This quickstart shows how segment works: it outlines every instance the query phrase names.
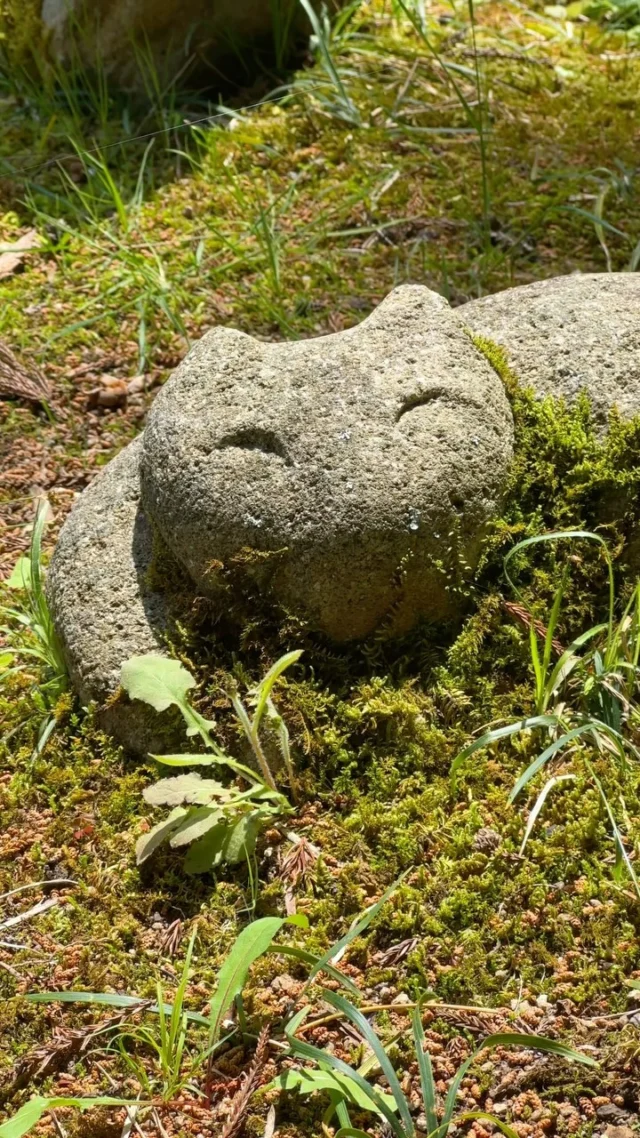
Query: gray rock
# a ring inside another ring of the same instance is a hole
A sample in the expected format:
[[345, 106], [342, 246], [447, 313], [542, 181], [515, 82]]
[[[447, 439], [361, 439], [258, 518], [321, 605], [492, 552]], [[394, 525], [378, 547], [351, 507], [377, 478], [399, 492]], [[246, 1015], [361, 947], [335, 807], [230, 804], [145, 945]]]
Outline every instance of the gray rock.
[[502, 839], [499, 833], [488, 827], [482, 827], [476, 832], [473, 842], [473, 851], [492, 854], [499, 848], [502, 843]]
[[420, 617], [441, 618], [460, 610], [454, 584], [460, 562], [474, 562], [486, 521], [495, 514], [512, 451], [513, 429], [509, 406], [500, 380], [466, 334], [462, 321], [441, 296], [419, 286], [405, 286], [394, 291], [360, 326], [334, 335], [299, 342], [263, 343], [234, 330], [216, 329], [198, 342], [155, 400], [144, 433], [141, 471], [143, 508], [199, 590], [214, 596], [228, 583], [224, 572], [235, 566], [287, 608], [338, 641], [365, 636], [382, 625], [397, 633], [411, 627]]
[[[178, 76], [211, 73], [216, 64], [234, 63], [244, 52], [251, 60], [251, 50], [264, 44], [268, 48], [282, 32], [291, 40], [302, 31], [308, 30], [305, 14], [298, 0], [279, 0], [281, 16], [275, 28], [275, 5], [262, 0], [92, 0], [88, 6], [85, 0], [41, 0], [40, 10], [43, 32], [48, 38], [49, 49], [58, 61], [65, 63], [79, 51], [85, 65], [94, 66], [98, 63], [110, 78], [125, 88], [144, 90], [142, 71], [133, 46], [137, 39], [146, 58], [148, 53], [164, 84]], [[337, 9], [340, 0], [335, 0], [329, 7]]]
[[604, 428], [610, 408], [616, 405], [624, 418], [640, 414], [640, 275], [631, 273], [614, 274], [579, 274], [552, 279], [510, 289], [463, 305], [456, 311], [471, 329], [505, 348], [511, 365], [518, 379], [541, 395], [562, 396], [571, 404], [584, 389], [589, 395], [597, 422]]
[[62, 640], [73, 685], [83, 703], [97, 702], [100, 724], [135, 751], [165, 749], [166, 736], [175, 721], [172, 715], [159, 716], [140, 702], [112, 701], [119, 689], [121, 664], [132, 655], [163, 651], [165, 632], [171, 627], [167, 599], [148, 585], [147, 576], [151, 561], [153, 541], [151, 529], [139, 505], [139, 470], [141, 439], [136, 439], [105, 468], [82, 494], [62, 528], [47, 576], [47, 594], [56, 628]]

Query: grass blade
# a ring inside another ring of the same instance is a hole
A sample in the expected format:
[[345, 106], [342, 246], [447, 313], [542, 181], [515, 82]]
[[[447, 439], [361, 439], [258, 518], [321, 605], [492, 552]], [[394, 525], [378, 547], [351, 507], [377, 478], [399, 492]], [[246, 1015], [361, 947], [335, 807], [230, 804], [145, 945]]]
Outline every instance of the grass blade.
[[565, 774], [553, 777], [547, 781], [539, 795], [530, 813], [522, 843], [519, 852], [520, 856], [522, 856], [536, 821], [543, 807], [548, 795], [553, 788], [561, 782], [570, 780], [575, 781], [576, 776], [572, 774]]
[[283, 918], [267, 917], [255, 921], [242, 930], [223, 964], [218, 977], [218, 985], [211, 1001], [210, 1012], [210, 1046], [215, 1046], [219, 1039], [223, 1017], [243, 988], [251, 965], [266, 952], [285, 922]]
[[432, 1065], [430, 1055], [426, 1047], [426, 1039], [422, 1023], [420, 1007], [416, 1007], [412, 1011], [411, 1020], [422, 1091], [423, 1102], [427, 1121], [427, 1133], [431, 1136], [438, 1128], [436, 1094]]
[[375, 1056], [387, 1081], [397, 1105], [398, 1110], [408, 1136], [412, 1136], [415, 1130], [408, 1102], [401, 1087], [400, 1082], [393, 1066], [378, 1036], [365, 1016], [353, 1005], [340, 994], [324, 990], [324, 998], [327, 1003], [350, 1021], [368, 1044]]
[[454, 786], [458, 770], [465, 760], [477, 751], [500, 739], [508, 737], [523, 731], [539, 727], [558, 726], [560, 721], [557, 715], [538, 715], [526, 718], [499, 728], [492, 729], [473, 742], [468, 745], [460, 751], [452, 763], [450, 770], [450, 777]]
[[314, 1062], [322, 1069], [328, 1067], [357, 1084], [359, 1088], [372, 1102], [372, 1109], [384, 1117], [396, 1138], [407, 1138], [403, 1128], [394, 1113], [371, 1085], [353, 1068], [328, 1051], [324, 1051], [300, 1040], [295, 1039], [291, 1041], [293, 1053], [298, 1057]]
[[379, 901], [366, 910], [361, 919], [337, 942], [323, 955], [319, 957], [310, 974], [307, 984], [321, 971], [365, 930], [375, 918], [390, 898], [396, 891], [409, 872], [405, 871], [385, 892]]

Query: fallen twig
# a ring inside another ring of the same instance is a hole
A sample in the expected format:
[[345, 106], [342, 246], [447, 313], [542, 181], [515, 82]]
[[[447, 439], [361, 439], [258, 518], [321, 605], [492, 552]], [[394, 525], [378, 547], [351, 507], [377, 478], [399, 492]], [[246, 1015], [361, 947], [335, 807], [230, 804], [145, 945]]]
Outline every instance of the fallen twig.
[[4, 900], [25, 891], [38, 888], [46, 889], [67, 887], [71, 887], [79, 884], [75, 881], [68, 878], [54, 878], [25, 884], [0, 895], [0, 901]]
[[2, 968], [20, 982], [22, 978], [18, 972], [11, 966], [5, 962], [0, 961], [0, 968]]
[[[415, 1007], [420, 1007], [424, 1010], [431, 1010], [448, 1011], [496, 1016], [509, 1014], [506, 1009], [485, 1008], [476, 1006], [426, 1002], [419, 1004], [412, 1002], [404, 1003], [388, 1003], [363, 1005], [359, 1010], [365, 1015], [372, 1014], [382, 1011], [391, 1011], [401, 1013], [410, 1013]], [[297, 1034], [303, 1034], [315, 1028], [343, 1018], [343, 1012], [334, 1012], [305, 1023], [298, 1029]]]
[[64, 1128], [59, 1120], [55, 1111], [51, 1111], [51, 1116], [56, 1132], [60, 1138], [67, 1138], [67, 1132]]
[[0, 923], [0, 929], [4, 929], [12, 927], [41, 914], [58, 905], [58, 900], [54, 898], [43, 900], [30, 908], [5, 920]]

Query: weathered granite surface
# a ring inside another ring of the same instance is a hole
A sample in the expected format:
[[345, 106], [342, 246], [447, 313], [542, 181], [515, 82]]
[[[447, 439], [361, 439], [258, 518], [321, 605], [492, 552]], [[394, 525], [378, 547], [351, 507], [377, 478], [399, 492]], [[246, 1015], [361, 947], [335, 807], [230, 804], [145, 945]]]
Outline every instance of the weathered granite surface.
[[162, 650], [170, 621], [167, 598], [149, 585], [153, 530], [194, 590], [229, 601], [227, 569], [241, 564], [242, 575], [280, 605], [337, 641], [363, 637], [383, 627], [387, 634], [402, 633], [422, 617], [434, 619], [455, 614], [461, 606], [454, 583], [460, 562], [474, 562], [486, 522], [497, 510], [512, 451], [513, 429], [510, 410], [500, 381], [443, 297], [419, 285], [396, 289], [364, 322], [346, 332], [294, 343], [262, 343], [234, 330], [216, 329], [198, 342], [156, 398], [142, 436], [107, 467], [80, 499], [63, 528], [51, 566], [48, 589], [56, 626], [63, 640], [75, 688], [83, 701], [97, 701], [111, 730], [136, 750], [150, 743], [147, 710], [116, 699], [121, 664], [133, 655]]
[[139, 474], [141, 439], [136, 439], [108, 464], [78, 500], [62, 529], [45, 583], [55, 623], [62, 638], [72, 683], [83, 703], [97, 702], [102, 725], [136, 750], [154, 749], [163, 738], [171, 717], [160, 717], [142, 704], [131, 705], [125, 701], [109, 702], [119, 690], [121, 665], [129, 656], [164, 651], [164, 635], [172, 625], [165, 596], [149, 587], [147, 576], [152, 557], [153, 540], [149, 523], [140, 507]]
[[538, 394], [563, 397], [571, 404], [584, 389], [590, 398], [595, 416], [604, 429], [611, 406], [616, 405], [623, 416], [630, 417], [640, 413], [640, 273], [608, 273], [564, 276], [514, 288], [467, 303], [456, 310], [470, 328], [504, 347], [516, 376], [523, 384], [532, 386]]
[[451, 590], [452, 542], [467, 562], [473, 562], [486, 521], [495, 513], [512, 451], [512, 417], [502, 385], [442, 296], [417, 285], [395, 289], [367, 320], [346, 332], [292, 343], [261, 343], [241, 333], [218, 328], [197, 343], [154, 401], [144, 432], [142, 459], [142, 504], [166, 543], [200, 590], [215, 596], [221, 585], [221, 571], [248, 549], [277, 556], [246, 561], [246, 571], [284, 607], [337, 641], [368, 636], [393, 614], [393, 630], [405, 631], [422, 616], [439, 619], [460, 607]]
[[164, 549], [188, 593], [203, 593], [232, 608], [234, 581], [245, 582], [335, 641], [404, 632], [419, 620], [455, 616], [462, 605], [454, 584], [460, 561], [474, 562], [487, 521], [497, 512], [512, 453], [513, 423], [503, 385], [469, 335], [469, 329], [505, 347], [517, 377], [541, 394], [563, 395], [570, 402], [586, 389], [603, 428], [613, 403], [626, 415], [640, 413], [640, 278], [632, 274], [573, 276], [513, 289], [451, 310], [443, 297], [417, 285], [398, 288], [359, 326], [333, 335], [298, 342], [264, 343], [236, 331], [216, 328], [197, 343], [155, 399], [142, 437], [125, 449], [81, 496], [61, 532], [46, 582], [54, 619], [66, 651], [73, 683], [83, 702], [97, 701], [104, 724], [133, 750], [153, 749], [171, 724], [162, 724], [145, 706], [117, 698], [121, 663], [133, 655], [164, 651], [171, 620], [168, 594], [152, 586], [149, 571], [156, 546]]

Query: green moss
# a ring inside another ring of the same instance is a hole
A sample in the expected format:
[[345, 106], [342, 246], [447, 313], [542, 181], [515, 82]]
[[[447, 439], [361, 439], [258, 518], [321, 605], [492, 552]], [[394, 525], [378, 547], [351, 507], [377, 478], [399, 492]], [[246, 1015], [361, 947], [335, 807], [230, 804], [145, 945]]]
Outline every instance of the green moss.
[[12, 67], [20, 66], [33, 57], [33, 52], [36, 45], [43, 42], [43, 34], [40, 13], [41, 4], [36, 0], [0, 0], [0, 49]]

